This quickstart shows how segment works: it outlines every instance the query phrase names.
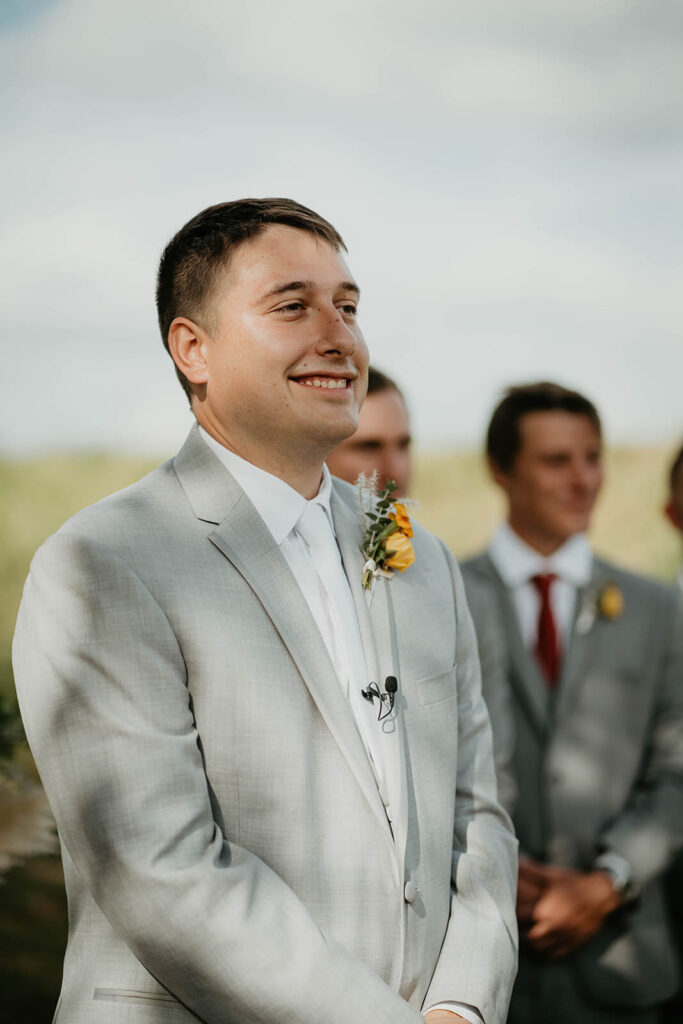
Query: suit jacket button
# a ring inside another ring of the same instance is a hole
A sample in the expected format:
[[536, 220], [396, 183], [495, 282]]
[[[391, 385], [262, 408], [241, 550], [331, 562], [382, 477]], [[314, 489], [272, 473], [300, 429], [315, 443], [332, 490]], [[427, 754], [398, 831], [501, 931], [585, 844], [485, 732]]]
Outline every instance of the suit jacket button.
[[404, 890], [404, 899], [408, 904], [412, 904], [416, 899], [418, 890], [415, 884], [412, 880], [408, 880], [405, 885]]

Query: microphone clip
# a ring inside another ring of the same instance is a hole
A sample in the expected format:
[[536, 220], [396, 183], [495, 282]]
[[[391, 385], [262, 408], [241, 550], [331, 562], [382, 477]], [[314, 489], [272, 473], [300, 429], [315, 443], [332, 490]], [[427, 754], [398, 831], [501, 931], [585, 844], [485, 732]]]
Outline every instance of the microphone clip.
[[361, 689], [361, 693], [364, 698], [372, 703], [375, 698], [379, 699], [378, 721], [381, 721], [390, 715], [393, 710], [395, 701], [395, 697], [398, 687], [398, 683], [395, 676], [388, 676], [385, 681], [385, 691], [381, 691], [375, 682], [371, 682], [367, 689]]

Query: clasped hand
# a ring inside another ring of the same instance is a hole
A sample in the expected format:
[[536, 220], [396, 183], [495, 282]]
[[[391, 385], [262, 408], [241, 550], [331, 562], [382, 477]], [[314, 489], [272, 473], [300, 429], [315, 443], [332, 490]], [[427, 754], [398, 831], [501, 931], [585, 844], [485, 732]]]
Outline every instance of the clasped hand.
[[586, 873], [520, 858], [517, 903], [517, 913], [522, 939], [537, 952], [554, 959], [566, 956], [588, 941], [602, 926], [605, 919], [621, 902], [608, 875], [603, 870]]

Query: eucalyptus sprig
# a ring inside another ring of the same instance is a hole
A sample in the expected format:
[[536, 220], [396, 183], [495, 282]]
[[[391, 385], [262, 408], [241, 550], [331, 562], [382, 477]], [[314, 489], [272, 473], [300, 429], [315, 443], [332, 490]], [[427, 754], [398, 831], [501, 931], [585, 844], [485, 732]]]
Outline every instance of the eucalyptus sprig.
[[386, 557], [385, 542], [389, 536], [398, 531], [399, 527], [395, 519], [389, 519], [388, 514], [392, 506], [392, 495], [397, 489], [396, 481], [388, 480], [383, 490], [378, 493], [374, 511], [364, 511], [369, 523], [361, 550], [366, 560], [362, 580], [362, 585], [365, 590], [371, 587], [373, 577], [378, 569], [392, 575], [385, 569]]

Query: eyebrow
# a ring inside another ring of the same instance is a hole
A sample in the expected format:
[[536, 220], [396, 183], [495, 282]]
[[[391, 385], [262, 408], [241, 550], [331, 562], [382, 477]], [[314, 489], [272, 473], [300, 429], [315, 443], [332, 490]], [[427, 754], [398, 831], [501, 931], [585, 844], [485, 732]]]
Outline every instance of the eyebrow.
[[[295, 280], [279, 285], [262, 296], [261, 301], [292, 291], [312, 290], [316, 284], [310, 280]], [[352, 281], [341, 281], [338, 286], [339, 290], [352, 292], [360, 297], [360, 288]]]

